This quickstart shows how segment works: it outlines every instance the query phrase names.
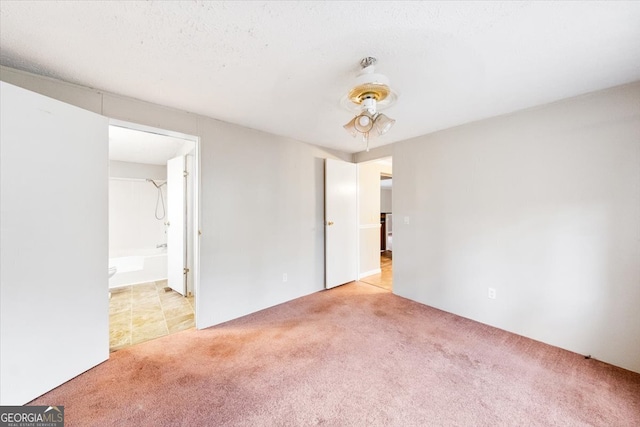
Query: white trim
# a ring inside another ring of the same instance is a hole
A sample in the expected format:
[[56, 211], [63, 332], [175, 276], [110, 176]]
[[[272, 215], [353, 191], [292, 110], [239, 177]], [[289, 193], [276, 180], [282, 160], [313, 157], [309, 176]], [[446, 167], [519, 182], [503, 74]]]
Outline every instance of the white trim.
[[169, 130], [145, 125], [137, 123], [113, 118], [109, 118], [109, 124], [113, 126], [160, 135], [192, 141], [197, 143], [199, 141], [199, 137], [194, 135]]
[[362, 278], [376, 274], [382, 273], [380, 268], [377, 269], [373, 270], [359, 274], [358, 276], [358, 280], [360, 280]]
[[[201, 190], [201, 136], [169, 130], [118, 119], [108, 117], [110, 126], [117, 126], [139, 131], [147, 132], [192, 141], [195, 143], [192, 153], [193, 157], [192, 171], [190, 172], [195, 176], [193, 180], [192, 195], [194, 202], [192, 208], [193, 231], [191, 248], [193, 253], [193, 272], [191, 272], [193, 279], [193, 292], [194, 296], [200, 294], [200, 247], [201, 229], [200, 220], [202, 216], [201, 205], [201, 199], [202, 195]], [[196, 297], [194, 310], [195, 312], [194, 320], [196, 329], [200, 329], [198, 318], [198, 313], [200, 313], [200, 299]], [[116, 179], [118, 178], [107, 177], [110, 179]], [[196, 128], [196, 132], [201, 131]]]
[[[194, 311], [194, 321], [196, 330], [202, 329], [198, 316], [203, 317], [200, 302], [200, 254], [201, 220], [202, 216], [201, 205], [202, 207], [201, 178], [201, 137], [197, 136], [195, 142], [194, 153], [194, 158], [192, 164], [192, 171], [195, 175], [192, 181], [192, 192], [194, 200], [193, 208], [193, 234], [192, 238], [194, 243], [192, 246], [193, 254], [193, 291], [195, 304]], [[197, 129], [198, 135], [201, 129]]]
[[355, 260], [356, 266], [356, 280], [359, 280], [360, 276], [360, 256], [361, 252], [360, 241], [360, 181], [360, 165], [352, 161], [355, 165], [356, 171], [356, 195], [355, 193], [356, 201], [356, 240], [356, 256]]

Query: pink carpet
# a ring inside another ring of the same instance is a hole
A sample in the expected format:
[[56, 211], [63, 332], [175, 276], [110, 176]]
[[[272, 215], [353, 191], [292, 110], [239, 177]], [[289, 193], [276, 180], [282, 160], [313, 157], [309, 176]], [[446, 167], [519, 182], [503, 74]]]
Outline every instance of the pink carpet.
[[373, 286], [356, 283], [321, 292], [202, 331], [189, 330], [113, 353], [110, 360], [31, 402], [38, 405], [65, 405], [66, 426], [312, 426], [640, 426], [640, 375], [403, 299]]

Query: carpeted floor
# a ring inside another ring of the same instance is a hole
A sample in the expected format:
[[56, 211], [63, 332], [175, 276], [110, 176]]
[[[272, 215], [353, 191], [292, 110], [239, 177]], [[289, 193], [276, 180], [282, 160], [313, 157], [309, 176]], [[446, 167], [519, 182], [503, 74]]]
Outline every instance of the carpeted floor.
[[640, 375], [406, 300], [376, 287], [357, 282], [302, 298], [203, 331], [188, 330], [111, 353], [110, 360], [31, 402], [38, 405], [65, 405], [66, 426], [410, 426], [640, 426]]

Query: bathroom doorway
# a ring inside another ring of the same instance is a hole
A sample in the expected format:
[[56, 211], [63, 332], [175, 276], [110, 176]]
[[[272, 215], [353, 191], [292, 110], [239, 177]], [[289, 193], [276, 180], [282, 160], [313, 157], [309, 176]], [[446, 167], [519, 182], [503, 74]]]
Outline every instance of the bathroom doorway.
[[197, 283], [198, 219], [198, 164], [199, 146], [197, 137], [119, 121], [111, 120], [109, 130], [109, 285], [110, 352], [166, 335], [195, 327], [195, 303]]

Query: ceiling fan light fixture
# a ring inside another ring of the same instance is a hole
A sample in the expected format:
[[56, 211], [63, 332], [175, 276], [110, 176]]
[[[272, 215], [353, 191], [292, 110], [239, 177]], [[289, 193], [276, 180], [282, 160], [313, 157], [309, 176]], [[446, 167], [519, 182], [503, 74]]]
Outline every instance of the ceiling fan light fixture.
[[[389, 106], [395, 102], [397, 96], [389, 86], [389, 79], [385, 76], [375, 72], [376, 58], [366, 57], [360, 61], [362, 69], [355, 80], [355, 84], [343, 99], [347, 104], [349, 110], [355, 109], [355, 117], [342, 127], [355, 138], [360, 133], [369, 150], [369, 138], [377, 135], [381, 136], [387, 133], [396, 121], [377, 111]], [[376, 131], [371, 133], [372, 128]]]
[[391, 91], [388, 85], [374, 82], [360, 84], [354, 87], [349, 92], [348, 97], [351, 102], [358, 104], [362, 103], [365, 99], [370, 98], [374, 99], [377, 101], [383, 101], [388, 97]]

